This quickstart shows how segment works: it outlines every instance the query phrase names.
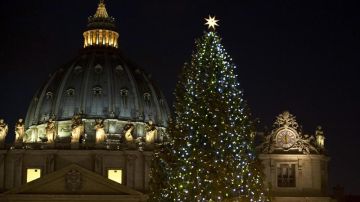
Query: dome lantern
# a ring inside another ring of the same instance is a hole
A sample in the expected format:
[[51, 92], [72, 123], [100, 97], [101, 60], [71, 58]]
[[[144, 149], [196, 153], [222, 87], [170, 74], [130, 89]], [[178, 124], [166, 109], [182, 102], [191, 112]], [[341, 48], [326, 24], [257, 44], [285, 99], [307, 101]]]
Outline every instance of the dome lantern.
[[91, 47], [109, 47], [118, 48], [118, 41], [119, 33], [117, 32], [117, 28], [115, 24], [115, 19], [109, 16], [106, 9], [104, 1], [100, 0], [96, 13], [88, 18], [87, 30], [83, 33], [84, 39], [84, 48]]

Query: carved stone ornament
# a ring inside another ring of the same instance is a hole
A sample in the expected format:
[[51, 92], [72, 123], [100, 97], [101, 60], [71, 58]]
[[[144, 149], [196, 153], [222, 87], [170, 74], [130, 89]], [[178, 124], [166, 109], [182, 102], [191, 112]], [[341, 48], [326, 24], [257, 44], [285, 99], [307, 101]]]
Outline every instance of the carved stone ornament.
[[303, 135], [297, 122], [295, 116], [286, 111], [279, 115], [278, 115], [274, 124], [274, 128], [270, 134], [266, 134], [263, 143], [256, 148], [263, 153], [290, 153], [313, 154], [319, 154], [318, 148], [317, 150], [314, 136]]
[[298, 124], [296, 120], [296, 117], [289, 113], [289, 111], [284, 111], [282, 114], [278, 115], [274, 124], [274, 127], [286, 127], [284, 128], [290, 127], [296, 130], [297, 130], [299, 125]]
[[65, 179], [66, 189], [69, 191], [74, 192], [79, 191], [82, 187], [82, 177], [80, 172], [76, 170], [71, 170], [66, 174]]

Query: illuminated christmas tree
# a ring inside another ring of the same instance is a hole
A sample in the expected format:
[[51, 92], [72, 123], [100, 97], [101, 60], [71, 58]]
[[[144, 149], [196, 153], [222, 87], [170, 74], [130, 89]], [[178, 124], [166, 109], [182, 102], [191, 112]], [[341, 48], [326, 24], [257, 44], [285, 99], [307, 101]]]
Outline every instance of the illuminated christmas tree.
[[263, 188], [260, 164], [257, 160], [253, 143], [253, 137], [254, 133], [252, 120], [234, 71], [236, 67], [221, 44], [221, 40], [215, 29], [218, 21], [210, 16], [206, 23], [209, 27], [209, 31], [205, 33], [203, 37], [196, 41], [196, 46], [190, 62], [185, 64], [184, 68], [176, 87], [175, 118], [168, 126], [169, 144], [165, 145], [162, 151], [156, 152], [154, 163], [151, 174], [152, 180], [150, 197], [152, 201], [257, 201], [267, 201]]

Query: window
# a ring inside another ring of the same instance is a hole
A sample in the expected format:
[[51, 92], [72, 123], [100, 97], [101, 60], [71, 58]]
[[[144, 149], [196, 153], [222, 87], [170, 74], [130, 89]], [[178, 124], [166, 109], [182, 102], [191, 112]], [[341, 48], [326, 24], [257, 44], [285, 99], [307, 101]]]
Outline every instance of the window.
[[121, 73], [124, 69], [122, 65], [119, 65], [115, 67], [116, 72], [120, 73], [120, 71]]
[[127, 102], [128, 90], [126, 89], [121, 89], [120, 92], [122, 103], [123, 106], [127, 107]]
[[37, 179], [41, 177], [41, 169], [37, 168], [31, 168], [27, 169], [26, 181], [27, 183]]
[[277, 169], [277, 177], [278, 177], [277, 181], [278, 187], [296, 187], [296, 183], [295, 176], [296, 176], [295, 169], [295, 164], [280, 164]]
[[164, 106], [165, 101], [163, 100], [165, 99], [160, 99], [159, 102], [160, 106]]
[[143, 97], [144, 97], [145, 106], [150, 107], [151, 103], [150, 98], [151, 97], [150, 93], [144, 93]]
[[109, 169], [108, 172], [108, 179], [112, 180], [120, 184], [122, 184], [122, 170], [120, 169]]
[[67, 89], [65, 92], [66, 96], [70, 97], [74, 96], [75, 92], [75, 89], [71, 88]]
[[95, 86], [93, 89], [93, 93], [95, 96], [99, 96], [102, 95], [102, 88], [99, 86]]
[[48, 99], [48, 100], [53, 98], [53, 93], [51, 92], [47, 92], [46, 95], [46, 99]]
[[99, 74], [99, 72], [100, 74], [103, 70], [102, 66], [98, 64], [99, 65], [97, 65], [94, 67], [95, 73]]
[[74, 72], [77, 74], [81, 73], [83, 70], [81, 66], [77, 66], [74, 68]]

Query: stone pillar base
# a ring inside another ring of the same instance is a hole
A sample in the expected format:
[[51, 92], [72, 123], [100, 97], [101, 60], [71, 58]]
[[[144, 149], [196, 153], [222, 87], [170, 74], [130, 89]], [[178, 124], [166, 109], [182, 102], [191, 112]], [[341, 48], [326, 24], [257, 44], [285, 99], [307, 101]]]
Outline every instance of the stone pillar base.
[[151, 151], [155, 149], [155, 145], [153, 144], [145, 144], [144, 149], [146, 151]]
[[126, 143], [127, 149], [132, 150], [136, 150], [137, 148], [135, 143], [127, 143], [127, 145]]
[[73, 149], [79, 149], [79, 143], [71, 143], [70, 148]]
[[48, 143], [47, 145], [46, 143], [46, 148], [50, 149], [54, 149], [55, 147], [55, 143]]
[[23, 148], [23, 143], [22, 142], [18, 142], [14, 144], [14, 145], [16, 149], [20, 149]]
[[102, 143], [97, 143], [95, 146], [96, 149], [105, 149], [105, 145]]

